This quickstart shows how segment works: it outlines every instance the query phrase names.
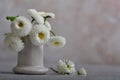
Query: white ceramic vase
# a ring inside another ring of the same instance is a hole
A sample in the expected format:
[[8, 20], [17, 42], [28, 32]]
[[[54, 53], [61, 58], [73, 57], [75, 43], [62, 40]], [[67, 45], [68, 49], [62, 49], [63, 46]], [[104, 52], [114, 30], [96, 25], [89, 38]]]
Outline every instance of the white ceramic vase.
[[16, 73], [20, 73], [24, 74], [22, 73], [27, 74], [45, 74], [48, 70], [48, 68], [44, 67], [44, 61], [43, 57], [44, 59], [43, 52], [43, 45], [39, 46], [36, 46], [31, 43], [29, 39], [30, 38], [26, 38], [24, 39], [25, 47], [22, 51], [18, 53], [18, 57], [17, 66], [13, 68], [13, 71]]

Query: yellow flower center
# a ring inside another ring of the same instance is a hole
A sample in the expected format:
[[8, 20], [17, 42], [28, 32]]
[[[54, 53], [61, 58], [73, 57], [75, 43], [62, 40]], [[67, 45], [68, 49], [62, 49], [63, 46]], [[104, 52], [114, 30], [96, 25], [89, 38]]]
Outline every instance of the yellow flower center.
[[57, 47], [60, 43], [58, 41], [55, 41], [54, 43]]
[[67, 68], [70, 69], [71, 69], [71, 67], [68, 63], [67, 65]]
[[22, 21], [19, 21], [18, 26], [21, 28], [23, 28], [24, 25]]
[[40, 32], [39, 34], [38, 32], [38, 36], [41, 40], [42, 39], [45, 37], [44, 33]]

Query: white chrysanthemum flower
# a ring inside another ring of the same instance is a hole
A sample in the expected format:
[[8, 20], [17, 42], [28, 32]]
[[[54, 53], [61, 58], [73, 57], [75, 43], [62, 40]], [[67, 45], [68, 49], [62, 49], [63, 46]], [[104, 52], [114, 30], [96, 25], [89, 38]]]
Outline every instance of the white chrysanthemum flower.
[[68, 60], [59, 60], [59, 65], [58, 63], [57, 71], [62, 74], [74, 74], [76, 72], [75, 67], [75, 65], [72, 61]]
[[30, 38], [32, 43], [35, 45], [40, 45], [45, 43], [49, 40], [50, 34], [49, 30], [43, 25], [36, 25], [34, 26], [33, 27], [33, 28], [30, 34]]
[[15, 36], [15, 35], [11, 33], [7, 33], [5, 39], [4, 38], [4, 43], [11, 49], [18, 52], [20, 51], [24, 48], [24, 44], [20, 38], [21, 37]]
[[39, 14], [35, 9], [28, 9], [28, 13], [34, 20], [35, 18], [35, 21], [39, 24], [43, 24], [44, 22], [44, 18], [40, 15]]
[[87, 74], [86, 70], [84, 69], [86, 68], [81, 68], [79, 71], [80, 75], [85, 75], [86, 77]]
[[51, 30], [51, 26], [49, 22], [47, 21], [45, 21], [44, 25], [49, 29], [47, 30]]
[[20, 16], [16, 18], [14, 22], [11, 23], [11, 29], [12, 33], [16, 34], [18, 36], [22, 37], [28, 35], [32, 28], [32, 24], [31, 23], [28, 19], [23, 16]]
[[53, 36], [52, 38], [51, 36], [48, 42], [48, 45], [55, 48], [58, 47], [63, 47], [66, 43], [66, 39], [64, 37], [60, 36]]
[[55, 14], [50, 12], [39, 12], [39, 14], [43, 17], [55, 18]]

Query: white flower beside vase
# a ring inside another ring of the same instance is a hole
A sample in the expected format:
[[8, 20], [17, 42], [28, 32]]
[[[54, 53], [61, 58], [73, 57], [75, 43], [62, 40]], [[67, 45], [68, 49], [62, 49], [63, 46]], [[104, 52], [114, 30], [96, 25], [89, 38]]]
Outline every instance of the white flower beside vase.
[[12, 70], [16, 73], [34, 74], [45, 74], [48, 70], [48, 68], [44, 67], [44, 57], [43, 48], [44, 44], [48, 44], [48, 45], [56, 48], [57, 47], [62, 47], [64, 46], [66, 42], [65, 38], [60, 36], [56, 36], [54, 32], [51, 30], [51, 26], [49, 22], [48, 23], [47, 18], [53, 18], [56, 16], [52, 13], [40, 12], [38, 12], [34, 9], [30, 9], [29, 8], [28, 13], [32, 18], [32, 20], [31, 22], [26, 18], [23, 16], [14, 16], [6, 17], [8, 18], [6, 19], [11, 21], [11, 32], [5, 34], [6, 36], [4, 40], [5, 44], [8, 45], [9, 48], [18, 52], [18, 59], [17, 66]]
[[78, 70], [76, 70], [74, 62], [70, 60], [64, 59], [60, 59], [57, 66], [55, 67], [57, 68], [50, 67], [51, 70], [58, 74], [65, 75], [77, 75], [75, 74], [79, 75], [83, 75], [86, 76], [87, 74], [85, 67], [84, 69], [83, 67]]

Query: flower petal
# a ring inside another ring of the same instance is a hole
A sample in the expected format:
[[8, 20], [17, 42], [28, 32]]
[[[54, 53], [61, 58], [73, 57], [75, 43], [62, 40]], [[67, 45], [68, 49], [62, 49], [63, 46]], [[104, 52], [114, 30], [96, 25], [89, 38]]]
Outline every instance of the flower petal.
[[38, 25], [34, 26], [30, 34], [30, 38], [31, 42], [35, 45], [40, 45], [45, 43], [49, 40], [50, 34], [49, 30], [43, 25]]
[[28, 9], [28, 14], [35, 19], [35, 21], [39, 24], [43, 24], [44, 22], [44, 18], [40, 15], [39, 14], [35, 9]]
[[59, 47], [63, 47], [66, 43], [66, 41], [64, 37], [58, 36], [54, 36], [50, 38], [48, 42], [48, 45], [55, 48]]
[[16, 18], [14, 22], [11, 23], [11, 29], [12, 33], [16, 35], [21, 37], [25, 36], [29, 34], [32, 28], [32, 24], [31, 23], [28, 19], [23, 16], [20, 16]]
[[5, 39], [4, 38], [4, 43], [11, 49], [18, 52], [22, 50], [24, 48], [24, 44], [20, 38], [11, 33], [7, 33]]

